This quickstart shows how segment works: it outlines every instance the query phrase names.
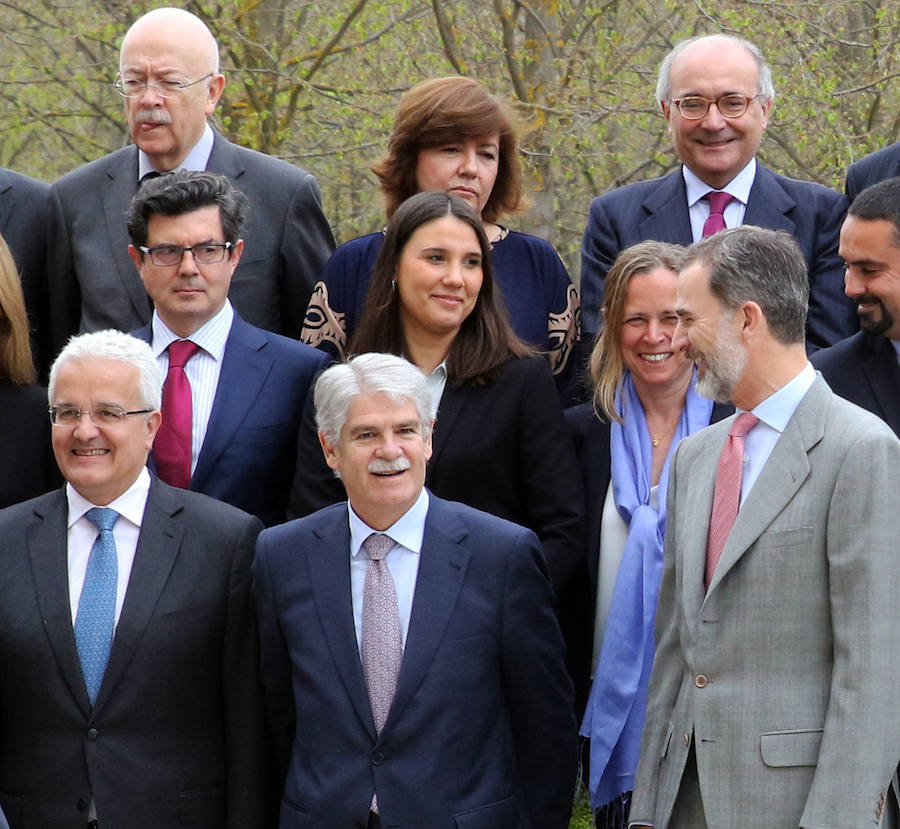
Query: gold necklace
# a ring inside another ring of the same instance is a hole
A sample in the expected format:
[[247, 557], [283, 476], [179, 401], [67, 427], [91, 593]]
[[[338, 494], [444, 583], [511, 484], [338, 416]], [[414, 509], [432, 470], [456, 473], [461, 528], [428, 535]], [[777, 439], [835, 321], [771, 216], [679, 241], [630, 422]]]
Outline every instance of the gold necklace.
[[660, 445], [661, 439], [656, 437], [651, 436], [651, 440], [653, 447], [657, 447]]

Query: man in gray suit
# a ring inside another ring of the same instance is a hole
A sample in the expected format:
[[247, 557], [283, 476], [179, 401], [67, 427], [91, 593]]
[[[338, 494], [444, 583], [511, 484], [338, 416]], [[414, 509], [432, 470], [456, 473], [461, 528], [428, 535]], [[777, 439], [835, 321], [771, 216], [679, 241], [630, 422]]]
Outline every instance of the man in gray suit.
[[207, 170], [229, 176], [249, 198], [251, 209], [244, 236], [252, 256], [244, 257], [232, 280], [230, 298], [235, 308], [249, 324], [298, 338], [313, 285], [335, 244], [323, 212], [317, 180], [306, 171], [272, 157], [231, 144], [207, 125], [226, 84], [219, 70], [218, 46], [207, 26], [193, 15], [180, 9], [164, 8], [149, 12], [132, 25], [122, 43], [116, 87], [124, 97], [126, 118], [133, 144], [75, 170], [56, 182], [51, 191], [48, 275], [49, 331], [43, 346], [51, 359], [73, 332], [113, 327], [128, 331], [148, 324], [152, 307], [129, 257], [125, 215], [140, 181], [145, 175], [177, 169]]
[[701, 391], [719, 400], [733, 399], [737, 414], [681, 442], [671, 467], [664, 571], [657, 614], [656, 653], [631, 814], [632, 825], [698, 829], [776, 829], [896, 826], [896, 800], [888, 788], [900, 754], [900, 712], [896, 700], [900, 677], [900, 561], [897, 556], [900, 520], [895, 494], [900, 458], [900, 442], [879, 418], [834, 395], [805, 359], [804, 332], [808, 286], [802, 253], [786, 233], [745, 226], [721, 232], [690, 247], [678, 284], [676, 340], [699, 365]]
[[157, 360], [146, 343], [119, 331], [90, 332], [70, 341], [51, 370], [49, 391], [53, 450], [67, 486], [0, 512], [0, 673], [0, 803], [13, 829], [114, 829], [173, 829], [186, 825], [222, 829], [267, 829], [274, 825], [274, 798], [258, 671], [258, 645], [250, 598], [250, 563], [261, 522], [242, 511], [201, 494], [174, 488], [150, 477], [144, 464], [160, 423], [160, 378]]

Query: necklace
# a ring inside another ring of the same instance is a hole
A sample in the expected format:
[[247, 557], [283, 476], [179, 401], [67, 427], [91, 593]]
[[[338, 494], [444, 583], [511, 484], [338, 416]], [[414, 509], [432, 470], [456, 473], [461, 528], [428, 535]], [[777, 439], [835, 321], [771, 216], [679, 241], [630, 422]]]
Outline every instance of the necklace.
[[657, 447], [660, 445], [661, 439], [656, 437], [651, 437], [651, 440], [653, 447]]

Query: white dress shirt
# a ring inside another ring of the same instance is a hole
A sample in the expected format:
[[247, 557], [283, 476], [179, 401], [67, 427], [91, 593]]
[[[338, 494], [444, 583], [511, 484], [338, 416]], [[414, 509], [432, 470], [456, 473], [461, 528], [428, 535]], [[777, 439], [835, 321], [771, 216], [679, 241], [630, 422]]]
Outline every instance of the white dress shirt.
[[[184, 160], [176, 169], [183, 169], [193, 171], [205, 171], [214, 144], [214, 134], [208, 122], [201, 137], [188, 154]], [[139, 163], [138, 176], [138, 181], [142, 180], [144, 176], [151, 172], [157, 171], [149, 157], [144, 151], [139, 149], [138, 154]], [[171, 171], [158, 171], [162, 173]]]
[[[727, 229], [742, 225], [756, 171], [756, 161], [753, 157], [748, 163], [721, 191], [731, 195], [734, 199], [726, 206], [723, 216]], [[702, 236], [703, 227], [710, 214], [710, 204], [704, 197], [712, 188], [700, 179], [684, 165], [682, 171], [686, 186], [687, 200], [691, 224], [693, 241], [698, 241]]]
[[[230, 302], [226, 299], [224, 306], [215, 316], [188, 338], [201, 348], [186, 362], [184, 370], [191, 389], [192, 403], [192, 426], [191, 471], [193, 475], [206, 433], [218, 385], [226, 344], [232, 325], [234, 313]], [[164, 383], [169, 369], [169, 358], [167, 349], [171, 342], [182, 339], [169, 329], [154, 310], [151, 323], [152, 337], [151, 348], [158, 360]]]
[[[121, 514], [113, 529], [117, 555], [117, 590], [114, 623], [118, 624], [133, 564], [151, 480], [148, 471], [144, 466], [133, 484], [121, 495], [106, 506]], [[68, 581], [71, 613], [74, 624], [84, 583], [90, 551], [99, 533], [95, 525], [84, 516], [87, 512], [98, 505], [91, 503], [67, 483], [66, 494], [68, 505], [67, 536]]]
[[362, 545], [372, 532], [382, 532], [395, 540], [396, 546], [387, 554], [387, 565], [395, 584], [402, 644], [405, 648], [417, 578], [426, 517], [428, 511], [429, 499], [427, 491], [423, 488], [413, 506], [390, 527], [383, 531], [373, 530], [356, 514], [349, 502], [350, 556], [351, 595], [357, 643], [361, 649], [363, 598], [365, 577], [369, 564], [369, 557]]

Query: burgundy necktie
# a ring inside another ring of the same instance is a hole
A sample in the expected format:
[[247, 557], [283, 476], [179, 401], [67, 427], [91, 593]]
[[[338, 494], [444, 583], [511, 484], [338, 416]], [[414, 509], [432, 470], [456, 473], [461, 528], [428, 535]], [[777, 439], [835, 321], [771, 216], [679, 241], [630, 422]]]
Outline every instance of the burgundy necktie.
[[702, 235], [704, 237], [712, 235], [726, 228], [724, 217], [724, 209], [734, 200], [733, 196], [725, 192], [709, 191], [703, 198], [708, 201], [710, 208], [710, 213], [703, 226]]
[[755, 427], [759, 420], [756, 416], [748, 412], [743, 412], [734, 420], [720, 457], [715, 485], [713, 505], [709, 528], [707, 553], [704, 584], [708, 588], [726, 542], [738, 513], [741, 490], [744, 437]]
[[198, 351], [199, 346], [188, 340], [173, 341], [168, 347], [169, 367], [162, 395], [162, 424], [154, 440], [153, 455], [158, 476], [165, 482], [177, 487], [186, 488], [190, 485], [192, 451], [192, 401], [190, 385], [184, 370], [185, 363]]

